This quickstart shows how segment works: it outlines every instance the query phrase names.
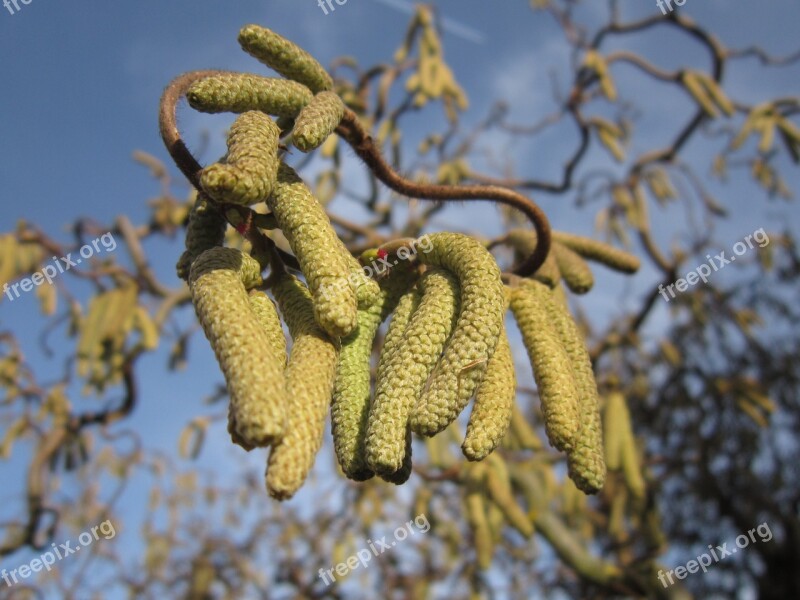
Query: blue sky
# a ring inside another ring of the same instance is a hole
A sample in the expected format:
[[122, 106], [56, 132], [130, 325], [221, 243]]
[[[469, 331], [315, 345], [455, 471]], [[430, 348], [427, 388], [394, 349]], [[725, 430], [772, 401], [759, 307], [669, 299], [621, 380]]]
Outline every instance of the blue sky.
[[[408, 21], [402, 0], [349, 0], [326, 16], [314, 0], [238, 0], [234, 2], [199, 2], [195, 0], [120, 2], [34, 0], [14, 15], [0, 7], [0, 147], [3, 159], [0, 163], [0, 231], [9, 231], [19, 219], [31, 219], [56, 238], [66, 240], [62, 226], [82, 214], [104, 223], [125, 212], [137, 223], [147, 217], [146, 201], [160, 192], [143, 167], [130, 160], [131, 152], [139, 148], [169, 162], [158, 135], [156, 112], [161, 89], [176, 75], [194, 69], [216, 68], [267, 72], [239, 49], [235, 36], [242, 25], [252, 22], [266, 25], [300, 44], [325, 64], [338, 55], [354, 55], [362, 66], [389, 59], [400, 43]], [[524, 0], [450, 0], [435, 3], [448, 20], [444, 36], [446, 58], [472, 102], [464, 123], [478, 123], [496, 98], [510, 101], [514, 122], [529, 123], [555, 108], [549, 90], [549, 71], [556, 69], [564, 86], [568, 56], [548, 17], [533, 13]], [[143, 360], [142, 402], [130, 425], [148, 433], [148, 441], [174, 453], [177, 432], [198, 409], [201, 397], [221, 378], [204, 340], [195, 335], [189, 372], [163, 375], [163, 352]], [[800, 7], [796, 0], [729, 2], [722, 0], [687, 0], [686, 12], [712, 27], [726, 43], [739, 48], [756, 43], [777, 56], [796, 50]], [[744, 180], [722, 191], [720, 198], [735, 214], [719, 230], [724, 249], [755, 230], [797, 220], [797, 208], [765, 202], [759, 189]], [[633, 72], [622, 67], [614, 73], [622, 92], [646, 108], [639, 125], [639, 150], [666, 140], [690, 105], [688, 98], [661, 94], [655, 87], [627, 88]], [[521, 175], [556, 178], [573, 145], [569, 135], [556, 131], [533, 142], [493, 138]], [[800, 69], [764, 69], [747, 60], [729, 72], [725, 87], [733, 98], [747, 102], [800, 93]], [[686, 40], [678, 40], [664, 29], [624, 40], [627, 48], [646, 53], [663, 68], [709, 66], [690, 62], [697, 53]], [[0, 303], [0, 330], [13, 324], [31, 358], [41, 359], [35, 341], [40, 328], [32, 295], [24, 302]], [[589, 296], [592, 307], [607, 316], [619, 310], [627, 289], [641, 295], [652, 283], [647, 268], [634, 284], [612, 276]], [[230, 118], [194, 114], [184, 108], [180, 122], [191, 144], [205, 128], [212, 134], [207, 161], [224, 149], [223, 131]], [[593, 211], [574, 212], [570, 197], [540, 199], [557, 229], [591, 233]], [[492, 207], [471, 208], [446, 211], [436, 225], [453, 222], [490, 233], [499, 232], [499, 219]], [[434, 108], [405, 119], [409, 152], [423, 135], [445, 128], [441, 111]], [[159, 244], [151, 256], [156, 270], [170, 286], [177, 285], [173, 268], [180, 246]], [[627, 18], [657, 13], [655, 1], [619, 2]], [[666, 241], [676, 233], [670, 220], [683, 218], [676, 213], [665, 215], [658, 237]], [[210, 448], [229, 459], [242, 456], [218, 437]], [[686, 158], [708, 161], [703, 145], [689, 146]], [[358, 180], [361, 167], [351, 160], [346, 172]], [[609, 165], [600, 152], [587, 166]], [[585, 11], [601, 11], [602, 2], [590, 0]], [[787, 173], [789, 186], [799, 184], [796, 169]], [[251, 456], [248, 464], [261, 470], [262, 456]]]

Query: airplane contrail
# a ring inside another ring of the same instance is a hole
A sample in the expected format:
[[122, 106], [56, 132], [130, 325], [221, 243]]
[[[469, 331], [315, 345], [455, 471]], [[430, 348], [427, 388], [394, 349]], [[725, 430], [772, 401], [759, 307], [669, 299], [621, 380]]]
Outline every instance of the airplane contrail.
[[[441, 20], [443, 29], [448, 32], [456, 36], [471, 42], [479, 44], [485, 43], [486, 39], [485, 34], [466, 25], [444, 16]], [[414, 4], [406, 0], [374, 0], [374, 1], [407, 14], [413, 14], [416, 10]]]

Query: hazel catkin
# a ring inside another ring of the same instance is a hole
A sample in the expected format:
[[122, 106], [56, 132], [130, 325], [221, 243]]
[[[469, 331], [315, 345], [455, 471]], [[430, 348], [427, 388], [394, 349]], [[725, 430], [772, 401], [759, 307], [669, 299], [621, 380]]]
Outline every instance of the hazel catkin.
[[208, 195], [218, 202], [246, 205], [250, 205], [264, 201], [271, 193], [276, 180], [279, 161], [278, 156], [279, 128], [269, 116], [259, 111], [248, 111], [238, 116], [230, 129], [227, 141], [228, 151], [224, 163], [215, 163], [203, 169], [200, 175], [200, 183]]
[[[257, 321], [266, 335], [272, 353], [276, 358], [284, 357], [280, 368], [284, 368], [286, 360], [286, 341], [277, 310], [273, 302], [262, 292], [250, 289], [248, 298], [250, 306]], [[234, 411], [228, 410], [228, 424], [227, 429], [234, 443], [249, 451], [255, 447], [250, 444], [237, 433], [237, 425]]]
[[[578, 393], [578, 408], [579, 426], [576, 433], [574, 446], [568, 454], [568, 473], [578, 488], [588, 494], [595, 493], [602, 488], [606, 474], [603, 446], [598, 392], [591, 361], [583, 337], [565, 304], [557, 300], [556, 293], [548, 291], [549, 296], [544, 295], [547, 314], [559, 337], [571, 361]], [[538, 282], [522, 280], [521, 285], [529, 288], [539, 285]]]
[[530, 538], [533, 534], [533, 524], [524, 511], [517, 503], [514, 497], [509, 472], [505, 461], [495, 454], [488, 457], [486, 471], [486, 486], [492, 501], [498, 506], [507, 522], [526, 538]]
[[591, 290], [594, 284], [594, 278], [590, 267], [582, 257], [568, 247], [554, 241], [551, 246], [551, 250], [563, 280], [572, 292], [578, 294], [584, 294]]
[[325, 211], [302, 180], [292, 168], [282, 163], [278, 170], [278, 176], [274, 191], [268, 200], [268, 204], [299, 263], [314, 300], [314, 309], [317, 321], [327, 333], [335, 337], [347, 336], [357, 325], [357, 298], [351, 278], [349, 254], [339, 240]]
[[[535, 231], [518, 228], [509, 231], [505, 238], [505, 242], [514, 249], [515, 258], [515, 262], [519, 263], [532, 254], [536, 248], [537, 244], [537, 236]], [[552, 251], [550, 251], [542, 264], [531, 277], [546, 284], [551, 288], [557, 285], [562, 277], [557, 265]]]
[[315, 320], [311, 296], [307, 288], [292, 275], [282, 274], [272, 289], [288, 327], [293, 343], [285, 373], [285, 380], [288, 416], [285, 435], [271, 450], [267, 466], [266, 483], [269, 494], [276, 499], [282, 500], [292, 497], [302, 485], [313, 465], [317, 453], [322, 444], [326, 416], [332, 394], [339, 348], [339, 340], [332, 340], [321, 328]]
[[455, 326], [459, 310], [459, 286], [455, 277], [444, 269], [432, 268], [423, 274], [418, 284], [419, 301], [403, 330], [398, 329], [398, 321], [393, 321], [392, 336], [387, 336], [388, 348], [384, 345], [377, 371], [375, 396], [369, 415], [366, 446], [367, 462], [371, 469], [382, 476], [393, 473], [401, 468], [404, 459], [409, 416], [422, 391], [426, 381], [437, 362]]
[[224, 217], [215, 205], [205, 194], [198, 194], [194, 204], [189, 214], [188, 223], [185, 236], [185, 250], [179, 259], [176, 268], [178, 277], [185, 280], [188, 278], [191, 265], [197, 257], [205, 251], [223, 244], [227, 223]]
[[487, 516], [487, 501], [484, 494], [487, 465], [481, 461], [468, 466], [465, 481], [465, 494], [464, 498], [467, 521], [473, 535], [473, 544], [475, 548], [478, 567], [483, 570], [488, 569], [491, 565], [494, 552], [494, 543], [489, 522]]
[[296, 120], [292, 135], [292, 140], [295, 146], [303, 152], [308, 152], [320, 146], [335, 130], [342, 119], [346, 107], [337, 93], [330, 91], [324, 91], [317, 94], [301, 111]]
[[640, 261], [637, 257], [607, 244], [589, 238], [561, 232], [553, 232], [553, 240], [571, 249], [586, 259], [601, 263], [614, 270], [625, 273], [634, 273], [640, 268]]
[[186, 96], [189, 105], [197, 111], [208, 113], [260, 111], [270, 115], [292, 118], [296, 117], [313, 96], [312, 92], [302, 84], [292, 81], [249, 74], [229, 72], [207, 76], [192, 84], [187, 91]]
[[461, 450], [468, 460], [475, 461], [483, 460], [496, 448], [507, 432], [511, 421], [516, 394], [516, 382], [512, 352], [504, 326], [494, 354], [489, 361], [485, 375], [477, 390], [473, 408], [467, 426], [466, 435]]
[[230, 397], [229, 411], [233, 438], [246, 448], [272, 445], [281, 439], [285, 428], [285, 395], [283, 371], [284, 355], [277, 355], [275, 346], [252, 310], [246, 290], [259, 284], [261, 267], [255, 259], [236, 249], [219, 247], [207, 250], [193, 262], [189, 277], [189, 286], [196, 313], [224, 374]]
[[551, 445], [558, 450], [568, 451], [573, 448], [579, 424], [579, 398], [571, 361], [555, 329], [551, 324], [545, 307], [546, 296], [549, 292], [545, 285], [536, 281], [529, 281], [525, 286], [514, 289], [511, 296], [511, 310], [516, 320], [533, 369], [534, 376], [538, 389], [547, 437]]
[[503, 324], [505, 308], [505, 295], [499, 269], [493, 257], [479, 241], [465, 235], [453, 233], [437, 233], [427, 236], [430, 251], [416, 255], [421, 263], [446, 268], [458, 278], [460, 289], [460, 310], [455, 329], [420, 398], [410, 417], [410, 424], [413, 432], [430, 436], [442, 431], [460, 414], [482, 379], [497, 344]]
[[287, 347], [286, 339], [281, 324], [280, 318], [274, 302], [263, 292], [255, 290], [250, 290], [249, 295], [249, 300], [250, 306], [258, 322], [267, 335], [268, 341], [275, 355], [283, 357], [282, 367], [285, 368]]
[[403, 265], [394, 268], [380, 283], [380, 293], [372, 304], [359, 308], [356, 329], [343, 339], [336, 377], [333, 399], [331, 405], [332, 432], [337, 460], [345, 475], [351, 480], [362, 481], [373, 477], [373, 471], [367, 466], [365, 449], [366, 435], [371, 396], [370, 379], [370, 362], [375, 335], [381, 323], [393, 312], [396, 319], [412, 308], [402, 305], [401, 296], [412, 284], [417, 272]]
[[315, 93], [332, 89], [333, 81], [331, 77], [323, 67], [307, 52], [289, 40], [266, 28], [252, 24], [243, 27], [239, 33], [238, 40], [243, 50], [270, 68], [287, 78], [303, 84]]

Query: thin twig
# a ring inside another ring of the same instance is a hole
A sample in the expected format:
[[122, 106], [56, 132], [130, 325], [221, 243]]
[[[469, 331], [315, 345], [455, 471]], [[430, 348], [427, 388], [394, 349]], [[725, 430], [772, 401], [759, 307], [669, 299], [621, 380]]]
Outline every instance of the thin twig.
[[437, 201], [470, 200], [489, 200], [508, 205], [521, 211], [530, 219], [536, 229], [538, 245], [531, 256], [515, 269], [516, 273], [523, 276], [532, 274], [543, 262], [549, 252], [551, 237], [550, 225], [545, 214], [534, 202], [513, 190], [494, 186], [476, 185], [454, 185], [422, 184], [411, 181], [398, 174], [384, 159], [373, 139], [361, 124], [354, 112], [348, 109], [337, 130], [378, 179], [397, 193], [414, 198]]

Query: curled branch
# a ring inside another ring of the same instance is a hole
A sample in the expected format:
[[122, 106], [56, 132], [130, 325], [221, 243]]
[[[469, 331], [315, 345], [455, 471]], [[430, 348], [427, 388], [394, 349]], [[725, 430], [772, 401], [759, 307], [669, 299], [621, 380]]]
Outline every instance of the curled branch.
[[551, 231], [548, 219], [542, 210], [529, 199], [513, 190], [501, 187], [482, 185], [452, 185], [422, 184], [411, 181], [398, 174], [384, 159], [373, 139], [361, 124], [354, 112], [348, 109], [337, 130], [377, 178], [390, 188], [400, 194], [410, 197], [441, 202], [445, 201], [490, 200], [516, 208], [528, 217], [536, 229], [538, 244], [532, 255], [514, 270], [519, 275], [526, 276], [532, 274], [543, 262], [549, 252], [551, 237]]
[[172, 80], [166, 88], [160, 100], [159, 115], [159, 125], [160, 133], [168, 152], [177, 166], [194, 187], [200, 192], [199, 171], [203, 168], [191, 153], [181, 137], [177, 124], [177, 105], [193, 83], [206, 77], [220, 74], [222, 71], [212, 70], [201, 70], [186, 73]]
[[[549, 222], [543, 211], [531, 200], [513, 190], [496, 186], [478, 185], [451, 186], [431, 184], [419, 184], [402, 177], [382, 157], [380, 151], [353, 111], [348, 108], [337, 131], [350, 145], [376, 177], [393, 190], [405, 196], [441, 202], [457, 200], [489, 200], [510, 206], [519, 210], [528, 217], [536, 229], [538, 244], [532, 255], [516, 268], [515, 272], [523, 276], [532, 274], [544, 261], [549, 251], [551, 234]], [[176, 105], [195, 81], [221, 73], [213, 70], [202, 70], [186, 73], [176, 78], [168, 85], [161, 99], [159, 118], [160, 133], [170, 155], [183, 174], [199, 190], [199, 173], [202, 167], [186, 146], [177, 127]]]

